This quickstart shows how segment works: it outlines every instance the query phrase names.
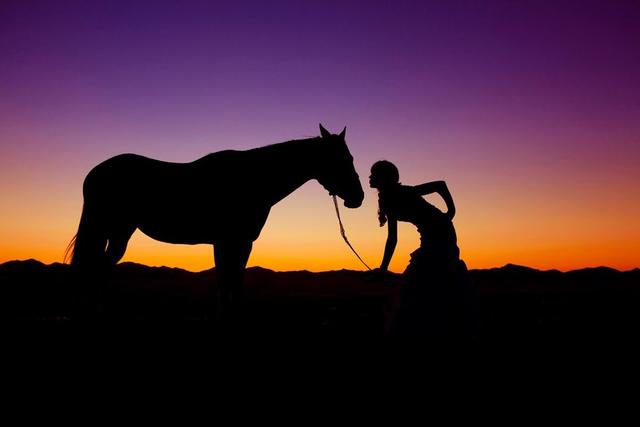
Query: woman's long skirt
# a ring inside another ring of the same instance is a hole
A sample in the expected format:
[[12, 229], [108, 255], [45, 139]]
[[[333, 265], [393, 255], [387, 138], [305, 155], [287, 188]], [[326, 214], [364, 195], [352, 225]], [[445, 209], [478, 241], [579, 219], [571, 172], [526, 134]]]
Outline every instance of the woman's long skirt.
[[475, 339], [477, 324], [477, 300], [474, 287], [465, 263], [458, 258], [446, 259], [431, 254], [422, 247], [411, 254], [411, 260], [404, 274], [404, 282], [399, 289], [399, 297], [388, 328], [388, 335], [393, 336], [407, 336], [424, 337], [436, 340], [458, 342], [469, 342]]

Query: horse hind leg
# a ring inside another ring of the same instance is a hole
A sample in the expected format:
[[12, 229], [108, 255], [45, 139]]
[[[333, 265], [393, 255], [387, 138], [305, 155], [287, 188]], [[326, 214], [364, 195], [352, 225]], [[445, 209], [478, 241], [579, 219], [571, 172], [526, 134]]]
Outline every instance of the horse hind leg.
[[103, 284], [106, 280], [104, 270], [106, 263], [106, 249], [108, 238], [104, 220], [105, 216], [102, 209], [95, 205], [85, 202], [82, 212], [78, 231], [73, 242], [73, 249], [71, 264], [74, 270], [71, 280], [71, 285], [73, 290], [71, 314], [72, 318], [89, 319], [99, 317], [102, 311], [101, 306], [101, 300]]
[[115, 231], [110, 232], [108, 238], [108, 245], [106, 249], [105, 258], [106, 265], [110, 267], [114, 266], [121, 260], [125, 253], [127, 248], [128, 242], [136, 228], [132, 226], [121, 226]]

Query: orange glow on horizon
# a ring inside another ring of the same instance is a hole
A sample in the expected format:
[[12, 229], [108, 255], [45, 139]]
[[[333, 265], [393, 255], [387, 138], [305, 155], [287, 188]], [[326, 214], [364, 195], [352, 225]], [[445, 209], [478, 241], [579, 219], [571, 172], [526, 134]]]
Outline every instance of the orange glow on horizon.
[[[534, 206], [516, 206], [505, 212], [495, 200], [482, 206], [470, 207], [462, 191], [458, 199], [459, 212], [455, 221], [462, 257], [470, 268], [493, 268], [509, 263], [525, 265], [533, 268], [567, 270], [605, 265], [621, 270], [629, 270], [640, 266], [640, 234], [634, 213], [640, 206], [631, 205], [618, 214], [620, 207], [608, 208], [598, 198], [580, 208], [581, 216], [577, 216], [571, 203], [563, 207], [556, 203], [554, 209], [539, 209]], [[321, 271], [344, 269], [365, 270], [341, 239], [331, 200], [316, 183], [310, 183], [274, 207], [262, 235], [256, 242], [248, 264], [280, 271], [300, 270]], [[34, 258], [46, 263], [61, 262], [66, 245], [75, 232], [80, 211], [80, 200], [67, 203], [57, 209], [51, 207], [13, 208], [14, 219], [1, 223], [0, 261]], [[124, 260], [154, 266], [180, 267], [194, 272], [213, 268], [213, 251], [209, 245], [173, 245], [155, 241], [137, 231], [131, 240]], [[369, 190], [363, 206], [356, 210], [341, 210], [349, 239], [367, 263], [374, 269], [381, 260], [387, 229], [377, 226], [375, 193]], [[418, 234], [412, 225], [400, 224], [398, 246], [389, 269], [402, 273], [409, 260], [409, 255], [419, 244]]]

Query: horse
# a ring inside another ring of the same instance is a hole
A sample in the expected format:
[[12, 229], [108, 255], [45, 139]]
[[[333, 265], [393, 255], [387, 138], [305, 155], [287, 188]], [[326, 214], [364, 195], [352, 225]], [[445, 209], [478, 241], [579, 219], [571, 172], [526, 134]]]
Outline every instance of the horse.
[[241, 295], [242, 277], [255, 240], [259, 237], [272, 207], [308, 181], [315, 179], [331, 194], [340, 197], [347, 208], [358, 208], [362, 204], [364, 193], [345, 139], [346, 126], [340, 134], [331, 134], [320, 124], [320, 137], [293, 140], [243, 151], [227, 150], [211, 153], [190, 163], [170, 163], [132, 154], [123, 154], [110, 158], [94, 167], [86, 176], [83, 185], [83, 206], [78, 231], [69, 246], [72, 267], [95, 273], [114, 266], [124, 255], [130, 238], [136, 229], [156, 240], [174, 244], [213, 244], [214, 259], [220, 290], [219, 299], [222, 311], [229, 311]]

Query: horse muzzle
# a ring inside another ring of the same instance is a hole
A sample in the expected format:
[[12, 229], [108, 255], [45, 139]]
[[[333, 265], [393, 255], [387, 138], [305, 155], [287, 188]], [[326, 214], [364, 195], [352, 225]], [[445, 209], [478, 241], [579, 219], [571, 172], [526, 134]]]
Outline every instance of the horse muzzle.
[[344, 199], [344, 206], [351, 209], [359, 208], [362, 204], [364, 197], [364, 192], [356, 197], [351, 197]]

